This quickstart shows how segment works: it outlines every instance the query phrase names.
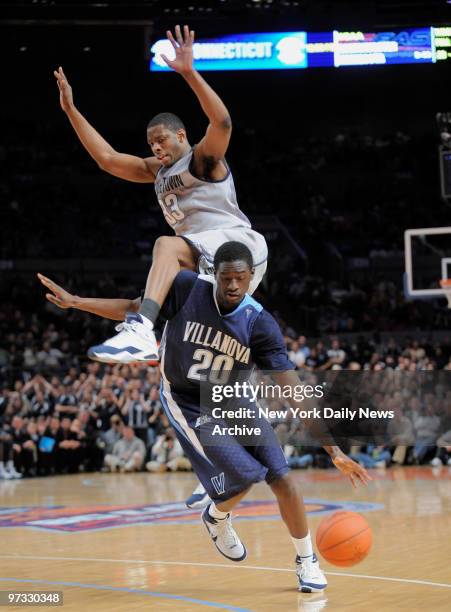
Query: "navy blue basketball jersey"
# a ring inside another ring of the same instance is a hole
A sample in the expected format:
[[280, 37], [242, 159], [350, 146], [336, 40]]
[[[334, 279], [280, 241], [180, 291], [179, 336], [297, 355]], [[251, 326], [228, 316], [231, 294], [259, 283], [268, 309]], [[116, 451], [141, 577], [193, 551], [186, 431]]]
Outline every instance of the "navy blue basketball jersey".
[[221, 314], [216, 299], [216, 285], [213, 278], [182, 270], [175, 279], [170, 292], [162, 308], [162, 315], [168, 318], [162, 339], [160, 364], [163, 377], [170, 386], [171, 392], [188, 401], [199, 401], [201, 384], [233, 384], [235, 380], [246, 381], [255, 365], [265, 371], [286, 371], [295, 368], [288, 358], [284, 341], [278, 323], [257, 301], [247, 294], [239, 305], [231, 313]]

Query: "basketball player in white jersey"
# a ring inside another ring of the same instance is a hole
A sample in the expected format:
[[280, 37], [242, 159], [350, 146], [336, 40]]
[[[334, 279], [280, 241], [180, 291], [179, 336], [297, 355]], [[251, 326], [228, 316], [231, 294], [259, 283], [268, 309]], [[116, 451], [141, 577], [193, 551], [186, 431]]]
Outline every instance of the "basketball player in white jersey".
[[147, 361], [158, 358], [154, 326], [161, 308], [176, 275], [182, 268], [207, 273], [211, 271], [214, 255], [218, 247], [230, 240], [245, 243], [254, 255], [255, 271], [250, 290], [254, 292], [266, 271], [267, 247], [264, 237], [252, 230], [250, 222], [238, 207], [233, 179], [224, 157], [231, 137], [232, 125], [229, 112], [220, 98], [193, 67], [193, 52], [194, 32], [184, 25], [183, 34], [179, 25], [175, 27], [175, 38], [169, 30], [167, 36], [174, 49], [176, 59], [163, 58], [168, 65], [182, 76], [194, 92], [209, 122], [205, 135], [193, 148], [188, 142], [185, 127], [178, 117], [170, 113], [157, 114], [148, 124], [146, 137], [154, 156], [141, 158], [115, 151], [88, 122], [75, 107], [71, 88], [61, 67], [54, 72], [60, 92], [60, 102], [81, 142], [101, 168], [113, 175], [133, 182], [154, 183], [157, 196], [165, 218], [177, 236], [158, 238], [154, 245], [152, 266], [148, 276], [144, 296], [138, 313], [130, 313], [119, 327], [119, 333], [101, 344], [90, 348], [87, 354], [93, 359], [109, 363]]

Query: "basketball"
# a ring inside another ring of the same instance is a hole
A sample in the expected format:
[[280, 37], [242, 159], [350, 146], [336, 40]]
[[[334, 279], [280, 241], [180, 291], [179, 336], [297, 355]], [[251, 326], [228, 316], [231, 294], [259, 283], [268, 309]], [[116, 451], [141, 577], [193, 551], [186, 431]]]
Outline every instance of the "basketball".
[[372, 531], [366, 520], [358, 513], [347, 511], [341, 511], [325, 518], [321, 522], [317, 530], [316, 537], [316, 542], [318, 550], [324, 558], [326, 560], [336, 566], [352, 566], [360, 562], [367, 556], [372, 544]]

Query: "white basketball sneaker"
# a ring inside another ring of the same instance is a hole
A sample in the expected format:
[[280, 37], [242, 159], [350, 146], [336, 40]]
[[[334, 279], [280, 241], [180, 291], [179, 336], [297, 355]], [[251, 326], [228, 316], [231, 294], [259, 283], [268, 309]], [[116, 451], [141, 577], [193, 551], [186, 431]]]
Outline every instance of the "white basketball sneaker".
[[108, 363], [122, 363], [145, 362], [154, 360], [158, 360], [158, 348], [152, 322], [144, 316], [134, 313], [127, 313], [125, 321], [116, 326], [116, 329], [119, 333], [105, 341], [103, 344], [91, 347], [88, 351], [88, 356], [93, 360]]
[[9, 475], [11, 479], [21, 479], [22, 477], [22, 473], [18, 472], [16, 469], [12, 460], [9, 460], [7, 463], [6, 470]]
[[230, 560], [235, 561], [241, 561], [245, 559], [247, 555], [247, 551], [244, 545], [241, 541], [233, 528], [230, 513], [228, 513], [226, 518], [222, 519], [216, 519], [210, 516], [208, 512], [210, 505], [202, 513], [202, 519], [216, 547], [221, 554]]
[[296, 572], [299, 582], [299, 591], [306, 593], [314, 593], [322, 591], [327, 587], [327, 580], [324, 574], [320, 568], [318, 560], [315, 554], [310, 557], [305, 557], [303, 558], [299, 556], [296, 557]]
[[9, 480], [14, 478], [14, 477], [5, 467], [2, 461], [0, 464], [0, 479]]
[[186, 499], [185, 504], [189, 509], [201, 509], [205, 507], [211, 503], [211, 500], [202, 484], [200, 482], [189, 498]]

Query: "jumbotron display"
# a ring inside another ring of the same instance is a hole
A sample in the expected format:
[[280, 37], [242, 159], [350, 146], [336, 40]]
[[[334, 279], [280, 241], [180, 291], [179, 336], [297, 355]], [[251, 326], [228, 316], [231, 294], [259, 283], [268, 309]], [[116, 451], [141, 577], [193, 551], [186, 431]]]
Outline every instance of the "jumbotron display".
[[[195, 42], [193, 48], [195, 68], [200, 71], [222, 70], [301, 69], [319, 67], [336, 67], [405, 64], [433, 63], [451, 58], [451, 27], [429, 27], [369, 33], [360, 31], [346, 32], [337, 31], [317, 33], [299, 32], [246, 33], [234, 34], [212, 39], [201, 39]], [[165, 54], [170, 60], [175, 56], [171, 43], [166, 39], [159, 39], [151, 47], [150, 70], [155, 71], [171, 71], [160, 55]]]

